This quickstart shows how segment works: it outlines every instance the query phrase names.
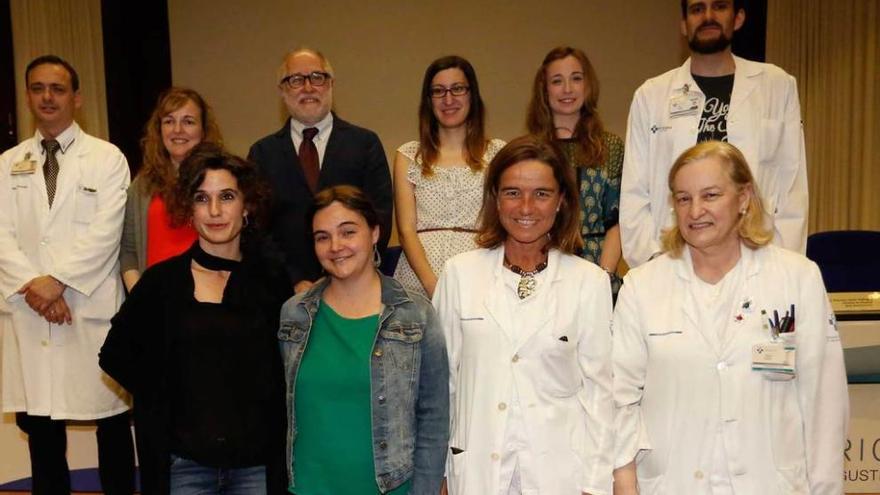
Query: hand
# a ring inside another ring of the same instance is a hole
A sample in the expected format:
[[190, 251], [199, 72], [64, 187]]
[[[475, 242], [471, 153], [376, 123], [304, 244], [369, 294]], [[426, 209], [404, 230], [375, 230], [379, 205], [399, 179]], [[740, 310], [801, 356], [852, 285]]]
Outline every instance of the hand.
[[62, 296], [49, 306], [45, 313], [41, 314], [48, 322], [56, 324], [72, 324], [72, 316], [69, 308], [65, 300]]
[[301, 292], [305, 291], [312, 287], [315, 284], [311, 281], [307, 280], [302, 280], [294, 285], [294, 293], [297, 294]]
[[424, 286], [428, 299], [432, 299], [438, 281], [438, 277], [432, 276], [430, 280], [426, 281]]
[[448, 495], [447, 482], [446, 478], [444, 478], [441, 485], [439, 495]]
[[51, 304], [61, 297], [66, 287], [52, 276], [45, 275], [34, 278], [22, 287], [18, 292], [25, 295], [25, 300], [30, 307], [42, 316]]

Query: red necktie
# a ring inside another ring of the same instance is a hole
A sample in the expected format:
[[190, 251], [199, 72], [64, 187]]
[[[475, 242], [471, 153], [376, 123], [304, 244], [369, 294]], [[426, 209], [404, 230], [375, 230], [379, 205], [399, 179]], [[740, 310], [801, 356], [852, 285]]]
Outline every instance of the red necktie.
[[313, 193], [317, 192], [318, 178], [320, 173], [318, 159], [318, 154], [316, 146], [313, 139], [318, 132], [318, 128], [310, 127], [303, 130], [303, 139], [299, 148], [299, 159], [306, 179], [310, 189]]

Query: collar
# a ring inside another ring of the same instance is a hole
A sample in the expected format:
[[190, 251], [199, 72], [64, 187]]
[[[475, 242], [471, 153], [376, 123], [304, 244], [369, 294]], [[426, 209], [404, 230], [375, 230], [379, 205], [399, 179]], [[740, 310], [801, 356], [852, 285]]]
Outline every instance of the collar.
[[[395, 280], [380, 273], [381, 293], [381, 301], [384, 307], [394, 307], [407, 302], [413, 302], [412, 298], [404, 288]], [[322, 296], [330, 281], [329, 277], [325, 276], [320, 279], [309, 289], [305, 292], [298, 304], [307, 308], [317, 306]]]
[[[691, 69], [691, 64], [692, 60], [690, 56], [674, 74], [671, 88], [674, 90], [681, 90], [687, 85], [690, 91], [702, 92], [692, 76]], [[735, 81], [753, 77], [761, 73], [763, 70], [762, 64], [745, 59], [734, 55], [735, 71]]]
[[317, 140], [322, 140], [326, 138], [333, 124], [333, 116], [332, 112], [328, 112], [328, 114], [320, 121], [314, 125], [306, 125], [292, 118], [290, 120], [290, 129], [291, 135], [296, 137], [298, 140], [302, 140], [302, 133], [305, 128], [310, 127], [314, 127], [319, 130], [314, 139]]
[[[744, 274], [747, 278], [756, 275], [760, 270], [762, 263], [758, 251], [765, 248], [752, 249], [740, 242], [740, 261], [743, 265]], [[690, 281], [696, 279], [689, 247], [686, 245], [682, 250], [682, 254], [680, 258], [676, 259], [675, 271], [680, 278]]]
[[[60, 153], [65, 154], [74, 143], [80, 132], [80, 128], [75, 121], [72, 124], [55, 138], [60, 143]], [[43, 136], [38, 129], [34, 137], [37, 147], [40, 151], [40, 155], [45, 153], [42, 144]]]

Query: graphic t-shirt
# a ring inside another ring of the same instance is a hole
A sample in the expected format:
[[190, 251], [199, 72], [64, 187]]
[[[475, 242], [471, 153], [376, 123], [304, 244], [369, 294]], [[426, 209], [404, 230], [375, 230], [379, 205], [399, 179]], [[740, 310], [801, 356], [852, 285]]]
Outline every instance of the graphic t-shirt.
[[710, 140], [727, 141], [727, 120], [734, 81], [734, 74], [724, 76], [710, 77], [691, 75], [705, 96], [705, 102], [698, 129], [697, 143]]

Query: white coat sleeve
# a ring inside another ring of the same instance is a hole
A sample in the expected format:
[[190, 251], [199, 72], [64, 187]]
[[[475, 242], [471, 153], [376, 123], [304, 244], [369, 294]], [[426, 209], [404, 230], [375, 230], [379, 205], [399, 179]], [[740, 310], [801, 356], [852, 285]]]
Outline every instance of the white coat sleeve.
[[[460, 296], [457, 286], [456, 270], [453, 263], [447, 261], [435, 289], [432, 302], [437, 314], [447, 347], [447, 354], [449, 365], [449, 415], [450, 423], [449, 432], [451, 443], [456, 433], [456, 396], [457, 374], [459, 366], [461, 353], [462, 332], [460, 314]], [[451, 455], [447, 455], [447, 477], [451, 467]]]
[[612, 325], [613, 341], [613, 393], [615, 408], [615, 452], [614, 469], [619, 468], [633, 461], [641, 450], [651, 450], [641, 411], [641, 402], [647, 367], [648, 353], [642, 330], [635, 284], [631, 276], [627, 276], [619, 294]]
[[15, 202], [18, 192], [14, 191], [10, 171], [13, 161], [19, 159], [13, 150], [0, 156], [0, 254], [0, 295], [5, 300], [12, 299], [24, 284], [41, 275], [37, 267], [33, 266], [19, 246], [15, 224], [13, 217], [17, 209]]
[[844, 450], [846, 445], [849, 413], [849, 401], [843, 353], [832, 310], [826, 294], [820, 272], [815, 264], [810, 263], [810, 272], [801, 285], [799, 298], [801, 303], [796, 309], [795, 329], [797, 348], [796, 358], [798, 399], [804, 421], [805, 448], [807, 455], [807, 475], [810, 486], [810, 493], [816, 495], [838, 495], [843, 493]]
[[781, 148], [781, 162], [775, 165], [789, 172], [780, 176], [793, 178], [784, 182], [777, 198], [776, 211], [772, 213], [774, 217], [775, 234], [778, 238], [777, 245], [802, 254], [806, 252], [809, 207], [805, 144], [796, 79], [787, 75], [787, 85]]
[[610, 284], [606, 274], [602, 272], [583, 282], [579, 304], [579, 320], [584, 326], [578, 345], [578, 362], [584, 386], [584, 394], [579, 396], [585, 409], [587, 418], [587, 432], [584, 465], [584, 476], [581, 482], [581, 492], [595, 494], [610, 494], [612, 490], [612, 476], [614, 457], [614, 406], [612, 394], [612, 363], [611, 359], [612, 341], [610, 325], [612, 305]]
[[656, 253], [660, 252], [659, 240], [655, 237], [656, 226], [653, 218], [651, 200], [652, 194], [651, 187], [649, 145], [650, 136], [648, 130], [650, 123], [648, 116], [648, 106], [645, 93], [641, 88], [635, 92], [628, 118], [621, 188], [620, 211], [619, 222], [623, 256], [629, 266], [634, 267], [646, 262]]
[[85, 233], [77, 238], [63, 256], [57, 259], [51, 275], [69, 287], [88, 296], [112, 273], [118, 259], [128, 186], [130, 182], [130, 174], [127, 162], [123, 154], [113, 146], [113, 152], [89, 154], [84, 160], [100, 160], [102, 163], [88, 163], [87, 166], [99, 167], [103, 174], [98, 176], [101, 180], [96, 184], [97, 194], [96, 212]]

